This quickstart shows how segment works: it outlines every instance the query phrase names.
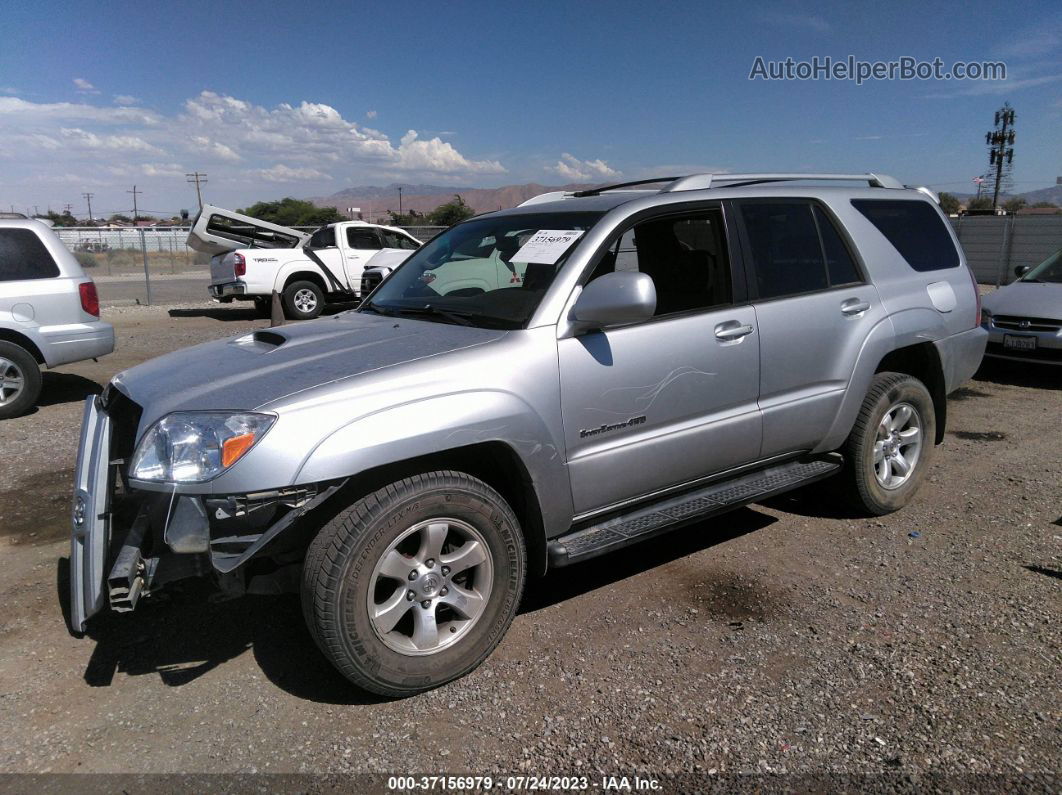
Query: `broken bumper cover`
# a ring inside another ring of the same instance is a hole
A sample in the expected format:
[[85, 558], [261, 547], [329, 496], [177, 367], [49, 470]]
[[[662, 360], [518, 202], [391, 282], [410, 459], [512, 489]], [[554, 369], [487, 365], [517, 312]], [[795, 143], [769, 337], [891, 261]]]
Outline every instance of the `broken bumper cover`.
[[105, 567], [110, 538], [110, 454], [111, 424], [109, 418], [97, 409], [95, 395], [86, 399], [76, 468], [73, 497], [70, 571], [71, 605], [70, 617], [71, 629], [78, 633], [84, 632], [86, 620], [103, 608]]

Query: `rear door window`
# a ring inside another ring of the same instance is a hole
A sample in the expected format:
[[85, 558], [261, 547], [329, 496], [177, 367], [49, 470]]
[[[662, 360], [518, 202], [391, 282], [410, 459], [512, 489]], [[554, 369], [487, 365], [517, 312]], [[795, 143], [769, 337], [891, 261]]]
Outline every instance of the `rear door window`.
[[0, 282], [52, 278], [59, 276], [59, 270], [47, 248], [37, 235], [32, 230], [16, 228], [0, 229]]
[[871, 222], [889, 241], [914, 270], [921, 272], [953, 268], [959, 266], [959, 257], [944, 222], [937, 211], [928, 202], [916, 200], [852, 199], [851, 204]]
[[770, 299], [815, 292], [850, 284], [861, 283], [863, 279], [852, 255], [832, 220], [822, 208], [812, 201], [779, 199], [764, 201], [751, 200], [738, 203], [749, 245], [754, 272], [756, 293], [760, 299]]

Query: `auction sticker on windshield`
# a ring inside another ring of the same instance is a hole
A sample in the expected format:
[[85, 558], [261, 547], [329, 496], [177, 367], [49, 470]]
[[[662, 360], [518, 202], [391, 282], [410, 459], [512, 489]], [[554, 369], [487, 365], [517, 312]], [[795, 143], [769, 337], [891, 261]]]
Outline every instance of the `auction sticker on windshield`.
[[531, 237], [512, 257], [512, 261], [541, 264], [555, 264], [568, 248], [583, 234], [585, 230], [540, 230]]

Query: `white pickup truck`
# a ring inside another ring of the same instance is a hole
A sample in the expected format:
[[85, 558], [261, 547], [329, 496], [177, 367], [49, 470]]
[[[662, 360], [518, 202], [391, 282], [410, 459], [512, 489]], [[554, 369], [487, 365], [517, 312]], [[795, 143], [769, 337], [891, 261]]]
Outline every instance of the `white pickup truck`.
[[285, 316], [290, 319], [309, 319], [319, 316], [327, 301], [356, 301], [381, 279], [378, 275], [365, 290], [361, 281], [368, 266], [377, 274], [387, 274], [420, 246], [421, 242], [401, 229], [358, 221], [347, 221], [328, 224], [310, 234], [206, 204], [193, 223], [187, 241], [191, 248], [212, 255], [210, 295], [218, 301], [253, 300], [261, 312], [268, 312], [273, 291], [281, 295]]

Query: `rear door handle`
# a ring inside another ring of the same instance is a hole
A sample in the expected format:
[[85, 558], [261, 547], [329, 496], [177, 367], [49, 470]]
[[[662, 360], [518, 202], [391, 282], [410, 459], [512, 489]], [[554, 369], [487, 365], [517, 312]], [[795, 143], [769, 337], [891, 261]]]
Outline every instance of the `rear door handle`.
[[870, 309], [870, 303], [856, 298], [852, 298], [841, 303], [841, 310], [843, 314], [848, 316], [861, 314]]
[[728, 321], [716, 325], [714, 330], [716, 338], [722, 341], [733, 341], [739, 339], [752, 333], [754, 329], [752, 325], [748, 324], [742, 324], [738, 321]]

